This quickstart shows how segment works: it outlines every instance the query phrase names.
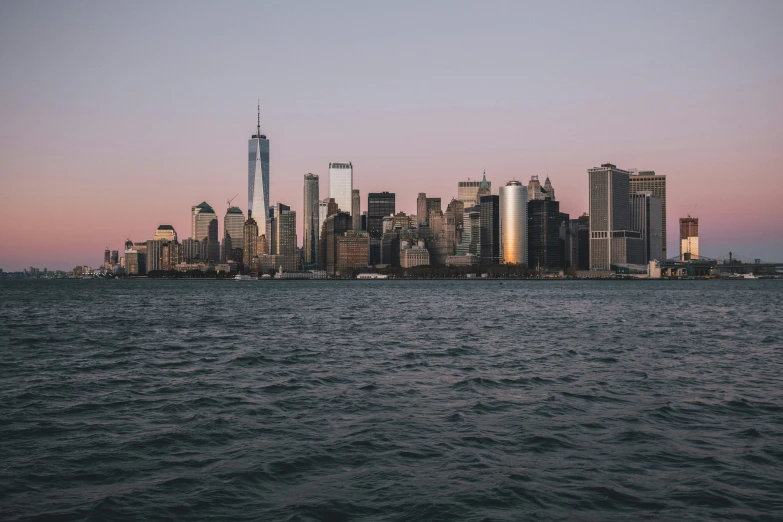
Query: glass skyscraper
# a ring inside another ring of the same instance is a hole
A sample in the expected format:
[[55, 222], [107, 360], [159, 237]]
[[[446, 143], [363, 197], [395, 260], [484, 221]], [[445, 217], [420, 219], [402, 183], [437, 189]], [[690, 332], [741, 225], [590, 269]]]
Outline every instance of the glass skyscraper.
[[353, 188], [352, 183], [352, 163], [329, 163], [329, 197], [334, 199], [338, 206], [339, 210], [350, 214], [352, 210], [352, 192]]
[[270, 150], [269, 140], [260, 131], [260, 105], [257, 127], [257, 131], [248, 142], [248, 217], [253, 217], [256, 221], [260, 232], [265, 233], [267, 226], [267, 221], [269, 213], [269, 172]]
[[307, 265], [317, 265], [318, 261], [318, 249], [320, 236], [319, 187], [319, 176], [314, 174], [306, 174], [304, 177], [304, 192], [303, 219], [304, 241], [303, 245], [304, 251], [304, 263]]

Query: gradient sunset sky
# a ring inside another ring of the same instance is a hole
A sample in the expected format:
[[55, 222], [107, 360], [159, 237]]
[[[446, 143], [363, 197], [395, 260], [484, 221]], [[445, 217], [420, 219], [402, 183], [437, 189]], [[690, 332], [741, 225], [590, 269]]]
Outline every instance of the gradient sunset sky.
[[717, 257], [730, 251], [748, 258], [783, 262], [783, 1], [770, 1], [462, 2], [105, 2], [3, 1], [0, 10], [0, 268], [10, 272], [29, 266], [67, 270], [78, 264], [101, 265], [104, 247], [122, 251], [124, 240], [147, 241], [160, 223], [174, 225], [181, 241], [190, 235], [190, 207], [206, 200], [218, 213], [221, 231], [228, 197], [247, 213], [247, 140], [256, 126], [256, 100], [260, 97], [262, 130], [271, 140], [271, 200], [289, 204], [298, 212], [300, 245], [303, 174], [311, 172], [321, 176], [321, 198], [328, 196], [328, 162], [351, 161], [365, 211], [367, 191], [395, 191], [398, 209], [414, 214], [417, 192], [441, 197], [445, 203], [457, 194], [457, 182], [487, 174], [495, 192], [510, 179], [551, 178], [563, 211], [575, 217], [588, 210], [587, 169], [608, 162], [668, 176], [668, 250], [678, 253], [678, 217], [699, 216], [702, 255]]

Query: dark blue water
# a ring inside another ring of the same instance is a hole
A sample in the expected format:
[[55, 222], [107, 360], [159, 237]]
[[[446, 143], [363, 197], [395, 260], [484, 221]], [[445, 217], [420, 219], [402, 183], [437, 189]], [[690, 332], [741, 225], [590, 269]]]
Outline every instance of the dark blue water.
[[0, 518], [7, 520], [491, 520], [550, 519], [770, 520], [783, 518], [783, 281], [561, 282], [393, 282], [75, 281], [0, 282]]

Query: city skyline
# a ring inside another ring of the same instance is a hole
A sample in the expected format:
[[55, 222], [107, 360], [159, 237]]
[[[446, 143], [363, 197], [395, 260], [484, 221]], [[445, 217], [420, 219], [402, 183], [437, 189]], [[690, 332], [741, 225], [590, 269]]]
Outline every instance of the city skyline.
[[[239, 191], [237, 202], [248, 197], [242, 142], [256, 131], [256, 99], [261, 98], [260, 126], [275, 148], [270, 159], [270, 203], [283, 202], [297, 212], [299, 245], [302, 240], [302, 176], [309, 172], [321, 176], [319, 200], [328, 197], [328, 163], [336, 160], [353, 163], [353, 185], [361, 194], [395, 192], [397, 210], [415, 215], [418, 192], [447, 202], [456, 197], [459, 181], [479, 180], [485, 168], [494, 193], [512, 179], [525, 183], [534, 175], [553, 180], [561, 210], [575, 217], [588, 210], [586, 170], [609, 161], [622, 169], [650, 170], [667, 177], [668, 257], [679, 252], [678, 219], [691, 214], [700, 218], [700, 245], [703, 256], [719, 256], [731, 250], [747, 258], [783, 260], [783, 234], [775, 196], [783, 192], [783, 182], [775, 170], [783, 161], [778, 144], [783, 133], [783, 107], [777, 95], [783, 76], [775, 58], [783, 48], [783, 38], [774, 28], [782, 7], [772, 2], [745, 7], [715, 2], [706, 11], [695, 4], [686, 6], [590, 8], [569, 4], [573, 17], [560, 20], [553, 33], [570, 39], [543, 49], [547, 61], [523, 51], [543, 33], [529, 22], [518, 37], [500, 15], [519, 21], [520, 7], [495, 4], [480, 12], [458, 4], [445, 11], [426, 4], [411, 23], [422, 28], [444, 16], [465, 41], [449, 31], [436, 40], [417, 35], [399, 43], [383, 30], [383, 17], [406, 18], [411, 5], [391, 14], [370, 6], [300, 13], [281, 6], [263, 6], [268, 18], [314, 30], [298, 50], [285, 48], [291, 38], [273, 26], [262, 38], [270, 63], [257, 72], [239, 65], [252, 55], [241, 36], [220, 35], [213, 52], [171, 22], [182, 14], [167, 6], [157, 6], [155, 20], [146, 20], [144, 8], [97, 6], [88, 10], [46, 5], [52, 16], [39, 17], [42, 6], [18, 4], [0, 6], [2, 43], [10, 52], [0, 56], [4, 68], [0, 149], [2, 180], [0, 219], [16, 225], [0, 229], [0, 268], [12, 272], [32, 265], [59, 269], [98, 262], [105, 246], [120, 251], [127, 236], [137, 242], [151, 238], [159, 224], [171, 224], [183, 240], [189, 228], [189, 208], [204, 201], [213, 207], [223, 229], [224, 202]], [[339, 63], [323, 58], [336, 48], [354, 68], [355, 82], [341, 82], [340, 89], [302, 83]], [[165, 44], [170, 53], [148, 60], [133, 44], [115, 36], [122, 19], [144, 28], [150, 37], [144, 48]], [[337, 35], [320, 50], [325, 21], [341, 19], [367, 38], [367, 50], [349, 48], [350, 37]], [[185, 17], [194, 24], [214, 15], [214, 23], [225, 27], [241, 9], [235, 5], [218, 12], [197, 4]], [[606, 16], [617, 32], [586, 43], [575, 40]], [[558, 9], [538, 7], [533, 19], [553, 23]], [[59, 131], [42, 155], [39, 143], [51, 128]], [[22, 27], [48, 35], [48, 41], [27, 40]], [[613, 87], [594, 87], [592, 82], [614, 75]], [[598, 120], [618, 133], [593, 132]], [[217, 85], [211, 77], [229, 78], [238, 75], [228, 86]], [[391, 81], [401, 96], [389, 97], [386, 82]], [[716, 42], [711, 35], [723, 31], [733, 37]], [[474, 73], [453, 72], [450, 65], [464, 65]], [[371, 51], [379, 57], [377, 66], [364, 61]], [[203, 62], [178, 61], [196, 53]], [[53, 89], [49, 73], [63, 79]], [[610, 45], [628, 33], [622, 48]], [[57, 26], [57, 19], [69, 20], [69, 28]], [[400, 77], [418, 78], [416, 82], [400, 83]], [[33, 207], [31, 218], [17, 219]], [[80, 35], [72, 25], [86, 24]], [[495, 33], [483, 30], [498, 23]], [[94, 44], [108, 38], [106, 48]]]

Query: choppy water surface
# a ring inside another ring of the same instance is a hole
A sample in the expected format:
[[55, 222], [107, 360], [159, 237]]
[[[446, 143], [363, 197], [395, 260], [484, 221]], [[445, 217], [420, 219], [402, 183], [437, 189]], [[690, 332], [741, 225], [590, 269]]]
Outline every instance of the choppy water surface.
[[70, 520], [497, 520], [542, 519], [623, 520], [649, 517], [667, 520], [780, 519], [783, 509], [783, 281], [681, 282], [391, 282], [38, 281], [0, 283], [0, 518]]

